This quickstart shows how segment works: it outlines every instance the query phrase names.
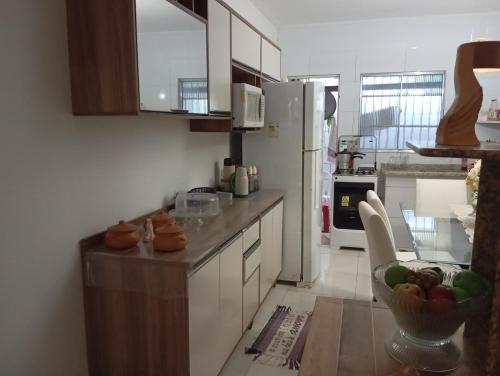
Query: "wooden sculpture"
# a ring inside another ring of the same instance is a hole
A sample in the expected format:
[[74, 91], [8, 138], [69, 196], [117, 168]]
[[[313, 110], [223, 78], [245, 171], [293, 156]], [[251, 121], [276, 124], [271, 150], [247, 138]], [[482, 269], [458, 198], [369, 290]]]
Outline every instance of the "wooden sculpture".
[[450, 108], [440, 122], [436, 136], [436, 143], [442, 145], [468, 145], [472, 146], [479, 145], [479, 141], [476, 136], [475, 131], [475, 124], [477, 120], [482, 103], [483, 97], [482, 89], [474, 74], [474, 70], [495, 70], [500, 68], [500, 42], [496, 41], [483, 41], [463, 44], [458, 48], [457, 53], [454, 77], [455, 87], [455, 98], [453, 103]]

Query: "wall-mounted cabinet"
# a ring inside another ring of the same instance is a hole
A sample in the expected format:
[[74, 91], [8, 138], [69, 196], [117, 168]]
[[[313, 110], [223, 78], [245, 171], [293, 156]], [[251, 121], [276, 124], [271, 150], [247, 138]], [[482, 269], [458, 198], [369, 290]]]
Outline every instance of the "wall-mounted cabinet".
[[206, 39], [206, 8], [200, 0], [179, 2], [160, 0], [102, 0], [98, 1], [76, 0], [67, 0], [68, 35], [73, 111], [77, 115], [108, 115], [137, 114], [141, 111], [170, 112], [182, 110], [191, 114], [208, 114], [207, 46]]
[[214, 132], [232, 132], [231, 103], [231, 84], [244, 82], [260, 87], [262, 82], [280, 79], [280, 49], [221, 0], [67, 0], [68, 39], [73, 113], [77, 115], [137, 115], [142, 112], [160, 112], [191, 120], [191, 131]]
[[280, 80], [281, 76], [281, 51], [267, 40], [262, 37], [262, 73], [276, 80]]
[[192, 114], [208, 114], [207, 50], [207, 24], [176, 6], [164, 0], [136, 0], [138, 73], [140, 105], [140, 111], [165, 112], [183, 111]]
[[261, 69], [261, 35], [252, 28], [243, 20], [233, 14], [231, 18], [232, 42], [232, 59], [259, 72]]
[[209, 68], [209, 87], [210, 113], [231, 113], [231, 41], [231, 14], [229, 10], [216, 0], [208, 0], [208, 14]]

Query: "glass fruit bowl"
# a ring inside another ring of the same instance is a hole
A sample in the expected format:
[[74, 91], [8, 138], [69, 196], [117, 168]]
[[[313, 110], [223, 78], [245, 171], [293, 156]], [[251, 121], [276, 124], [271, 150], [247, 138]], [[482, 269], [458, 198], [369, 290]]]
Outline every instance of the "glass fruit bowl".
[[[420, 370], [436, 372], [448, 372], [457, 368], [460, 357], [460, 349], [452, 342], [451, 338], [461, 325], [469, 318], [481, 312], [487, 307], [491, 290], [487, 284], [482, 280], [481, 292], [475, 296], [467, 297], [458, 301], [445, 298], [428, 299], [428, 295], [415, 297], [406, 295], [400, 292], [396, 293], [386, 282], [386, 271], [393, 266], [400, 265], [414, 272], [437, 267], [441, 270], [441, 285], [451, 288], [455, 277], [464, 270], [459, 267], [451, 265], [430, 263], [419, 261], [402, 262], [394, 261], [375, 268], [372, 275], [372, 283], [375, 297], [385, 302], [393, 314], [396, 322], [400, 329], [386, 344], [386, 349], [391, 356], [400, 362], [410, 364]], [[418, 290], [414, 293], [418, 296]], [[401, 287], [393, 286], [397, 289]]]

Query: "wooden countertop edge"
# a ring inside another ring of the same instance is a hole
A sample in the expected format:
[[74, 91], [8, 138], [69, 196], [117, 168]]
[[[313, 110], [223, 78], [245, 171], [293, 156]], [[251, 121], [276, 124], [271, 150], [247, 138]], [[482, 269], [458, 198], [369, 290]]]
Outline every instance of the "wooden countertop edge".
[[425, 144], [421, 145], [421, 144], [410, 141], [406, 143], [409, 148], [418, 154], [423, 156], [432, 157], [457, 158], [500, 158], [500, 145], [496, 144], [481, 143], [479, 146], [453, 146]]
[[[277, 197], [271, 204], [254, 216], [250, 217], [238, 231], [230, 236], [221, 238], [220, 242], [206, 250], [200, 257], [193, 261], [187, 260], [186, 261], [178, 260], [180, 261], [157, 258], [153, 258], [137, 257], [133, 258], [125, 257], [127, 252], [135, 251], [136, 247], [128, 249], [122, 250], [103, 252], [105, 248], [103, 245], [106, 231], [100, 232], [80, 240], [79, 245], [82, 258], [88, 253], [92, 253], [99, 254], [100, 257], [104, 257], [112, 259], [121, 259], [126, 262], [128, 261], [136, 263], [164, 263], [171, 266], [182, 267], [189, 269], [194, 269], [208, 260], [220, 249], [246, 228], [275, 206], [284, 199], [285, 192], [281, 190], [270, 190], [268, 191], [276, 193]], [[138, 217], [127, 222], [137, 225], [141, 228], [146, 219], [163, 209], [169, 210], [173, 207], [160, 208], [149, 213]], [[267, 192], [265, 190], [260, 192]]]

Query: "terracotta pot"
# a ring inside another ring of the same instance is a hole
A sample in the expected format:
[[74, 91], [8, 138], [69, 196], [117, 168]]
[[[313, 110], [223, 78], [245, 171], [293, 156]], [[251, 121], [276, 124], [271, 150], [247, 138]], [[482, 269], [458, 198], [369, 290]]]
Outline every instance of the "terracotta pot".
[[170, 252], [183, 250], [187, 244], [187, 239], [184, 233], [182, 228], [176, 224], [168, 224], [161, 227], [156, 230], [156, 235], [153, 241], [154, 250], [162, 252]]
[[125, 249], [133, 247], [137, 244], [140, 238], [137, 225], [129, 224], [122, 220], [120, 220], [119, 223], [108, 228], [105, 237], [105, 243], [107, 248], [112, 249]]
[[154, 231], [155, 230], [163, 226], [171, 224], [175, 224], [175, 218], [171, 216], [163, 209], [162, 208], [159, 212], [152, 216], [152, 222]]

